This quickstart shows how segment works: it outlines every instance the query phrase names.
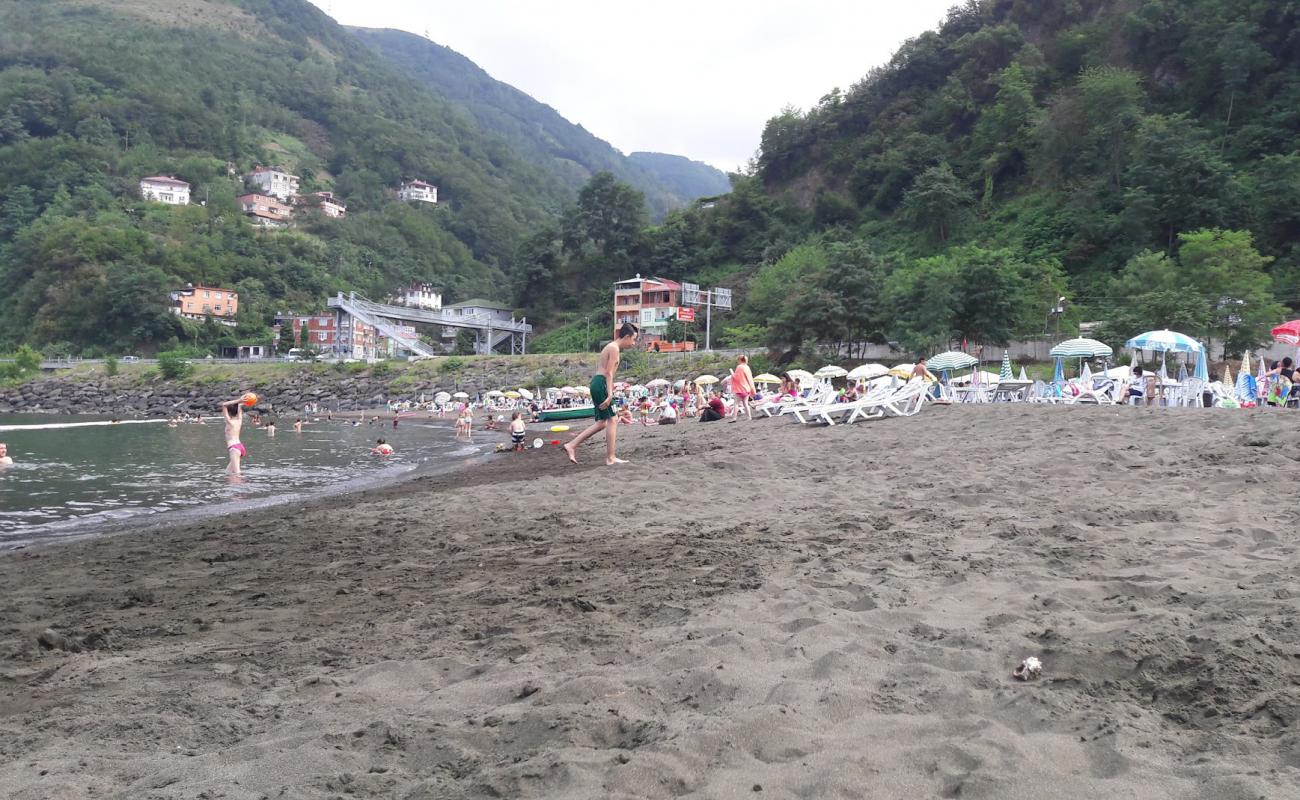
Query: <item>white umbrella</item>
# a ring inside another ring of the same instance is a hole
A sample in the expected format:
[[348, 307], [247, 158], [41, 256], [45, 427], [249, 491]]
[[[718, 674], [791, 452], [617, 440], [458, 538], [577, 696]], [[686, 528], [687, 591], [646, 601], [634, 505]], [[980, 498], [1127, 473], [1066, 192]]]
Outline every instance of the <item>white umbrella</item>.
[[532, 400], [534, 396], [530, 390], [524, 388], [520, 388], [516, 391], [522, 398], [528, 400]]
[[650, 381], [644, 385], [648, 388], [658, 388], [670, 386], [670, 382], [665, 379], [658, 378]]
[[936, 372], [953, 371], [973, 366], [979, 362], [976, 358], [962, 351], [948, 351], [927, 359], [927, 369]]
[[1051, 349], [1048, 354], [1054, 358], [1083, 358], [1108, 357], [1113, 354], [1112, 348], [1097, 340], [1086, 338], [1076, 338], [1062, 342]]
[[815, 379], [813, 374], [803, 370], [796, 369], [788, 371], [787, 374], [795, 381], [802, 385], [812, 383]]
[[457, 392], [453, 394], [452, 393], [452, 397], [456, 399], [468, 399], [469, 395], [464, 392]]
[[694, 382], [700, 385], [710, 385], [718, 383], [719, 379], [712, 375], [705, 374], [696, 378]]
[[[984, 370], [979, 372], [978, 384], [983, 385], [995, 385], [1000, 383], [1000, 374]], [[959, 385], [963, 385], [972, 381], [972, 374], [963, 374], [951, 379], [950, 383]]]
[[884, 365], [876, 363], [868, 363], [859, 366], [848, 372], [848, 378], [855, 380], [869, 380], [889, 374], [889, 368]]
[[451, 395], [444, 391], [440, 391], [434, 395], [433, 400], [434, 402], [439, 404], [444, 403], [451, 399]]
[[492, 390], [484, 394], [485, 398], [492, 399], [500, 398], [504, 396], [502, 392], [498, 390]]
[[848, 375], [848, 371], [836, 365], [826, 365], [814, 373], [814, 377], [822, 379], [830, 379], [844, 377]]

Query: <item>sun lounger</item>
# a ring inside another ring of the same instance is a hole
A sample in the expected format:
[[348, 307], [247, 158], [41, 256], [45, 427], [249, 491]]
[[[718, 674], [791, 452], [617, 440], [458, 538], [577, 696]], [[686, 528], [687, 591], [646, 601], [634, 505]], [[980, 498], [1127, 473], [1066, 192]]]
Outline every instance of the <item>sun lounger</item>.
[[813, 408], [828, 404], [835, 396], [835, 390], [829, 383], [824, 386], [815, 387], [807, 396], [782, 403], [763, 407], [762, 411], [766, 416], [771, 417], [795, 413], [796, 411], [805, 412]]
[[816, 407], [795, 409], [791, 412], [799, 422], [805, 424], [812, 421], [819, 421], [824, 422], [828, 425], [834, 425], [834, 418], [854, 413], [859, 408], [870, 406], [892, 395], [895, 390], [888, 381], [880, 381], [870, 387], [867, 394], [862, 398], [855, 401], [845, 402], [828, 402]]

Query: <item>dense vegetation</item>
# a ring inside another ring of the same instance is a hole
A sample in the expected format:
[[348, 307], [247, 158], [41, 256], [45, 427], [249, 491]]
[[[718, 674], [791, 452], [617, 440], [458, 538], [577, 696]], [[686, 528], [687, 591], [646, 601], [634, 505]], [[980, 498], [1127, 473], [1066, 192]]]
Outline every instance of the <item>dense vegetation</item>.
[[[846, 91], [832, 90], [810, 111], [788, 109], [768, 122], [751, 173], [717, 206], [671, 214], [663, 225], [613, 249], [636, 253], [629, 261], [668, 277], [730, 282], [742, 291], [726, 337], [762, 339], [781, 348], [892, 340], [919, 351], [962, 340], [1002, 342], [1017, 334], [1041, 333], [1058, 295], [1071, 299], [1066, 323], [1097, 319], [1111, 341], [1165, 325], [1240, 349], [1268, 339], [1267, 328], [1300, 302], [1300, 6], [1280, 0], [1041, 0], [986, 0], [955, 7], [940, 27], [905, 43], [889, 62]], [[543, 250], [530, 269], [561, 274], [586, 257]]]
[[543, 166], [566, 181], [575, 192], [597, 172], [608, 172], [643, 193], [653, 219], [661, 219], [667, 212], [695, 198], [722, 194], [730, 189], [727, 176], [716, 168], [678, 156], [656, 153], [633, 153], [627, 156], [518, 89], [495, 79], [463, 55], [410, 33], [389, 29], [351, 28], [355, 34], [385, 58], [461, 108], [487, 130], [502, 136], [512, 149], [530, 163]]
[[[167, 293], [191, 281], [228, 286], [241, 292], [239, 339], [263, 340], [276, 310], [315, 311], [330, 292], [354, 290], [379, 297], [414, 279], [438, 285], [448, 302], [479, 296], [512, 302], [511, 258], [527, 235], [556, 218], [582, 181], [529, 152], [522, 134], [507, 137], [482, 123], [462, 105], [388, 62], [304, 0], [178, 0], [168, 3], [87, 1], [0, 4], [0, 287], [0, 352], [27, 341], [53, 352], [93, 353], [219, 342], [236, 334], [222, 326], [190, 324], [166, 313]], [[246, 190], [239, 176], [258, 164], [277, 164], [302, 177], [302, 192], [331, 189], [349, 206], [348, 220], [307, 220], [290, 231], [259, 231], [246, 223], [234, 199]], [[137, 184], [140, 176], [170, 174], [192, 183], [193, 206], [172, 207], [140, 200]], [[438, 207], [400, 205], [391, 191], [401, 179], [419, 177], [441, 187]], [[587, 134], [585, 146], [617, 152]]]

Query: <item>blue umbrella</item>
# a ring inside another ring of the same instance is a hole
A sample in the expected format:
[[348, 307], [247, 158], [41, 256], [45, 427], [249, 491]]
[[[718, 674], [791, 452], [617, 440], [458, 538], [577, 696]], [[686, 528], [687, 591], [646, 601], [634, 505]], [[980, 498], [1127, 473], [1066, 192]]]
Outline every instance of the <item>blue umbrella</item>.
[[1197, 378], [1207, 383], [1209, 382], [1208, 367], [1208, 353], [1203, 351], [1198, 354], [1194, 375]]
[[1055, 361], [1055, 370], [1053, 382], [1060, 383], [1064, 383], [1065, 380], [1064, 375], [1064, 371], [1063, 358], [1059, 357]]
[[1125, 343], [1126, 347], [1137, 349], [1161, 352], [1180, 352], [1187, 353], [1200, 352], [1204, 349], [1201, 344], [1193, 338], [1183, 334], [1165, 329], [1143, 333], [1130, 339]]

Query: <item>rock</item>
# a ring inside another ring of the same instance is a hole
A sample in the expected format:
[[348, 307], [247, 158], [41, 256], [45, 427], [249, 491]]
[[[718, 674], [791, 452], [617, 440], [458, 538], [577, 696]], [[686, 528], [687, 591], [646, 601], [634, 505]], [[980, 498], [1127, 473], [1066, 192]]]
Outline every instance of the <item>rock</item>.
[[82, 648], [80, 643], [52, 629], [48, 628], [37, 637], [37, 644], [44, 650], [57, 650], [67, 652], [81, 652]]

